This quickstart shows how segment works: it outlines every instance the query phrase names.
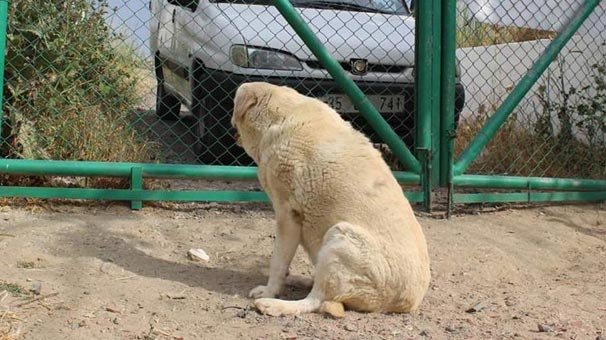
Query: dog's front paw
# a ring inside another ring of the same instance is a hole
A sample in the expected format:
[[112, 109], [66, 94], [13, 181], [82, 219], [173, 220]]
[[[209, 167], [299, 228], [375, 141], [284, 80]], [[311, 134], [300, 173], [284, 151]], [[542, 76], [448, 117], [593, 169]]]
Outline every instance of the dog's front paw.
[[259, 312], [266, 315], [273, 316], [291, 315], [295, 315], [300, 314], [298, 310], [290, 308], [286, 305], [281, 300], [270, 298], [263, 298], [257, 299], [254, 303]]
[[261, 285], [256, 287], [250, 291], [249, 296], [251, 298], [257, 299], [260, 298], [274, 298], [277, 294], [277, 292], [274, 292], [267, 287], [269, 286]]

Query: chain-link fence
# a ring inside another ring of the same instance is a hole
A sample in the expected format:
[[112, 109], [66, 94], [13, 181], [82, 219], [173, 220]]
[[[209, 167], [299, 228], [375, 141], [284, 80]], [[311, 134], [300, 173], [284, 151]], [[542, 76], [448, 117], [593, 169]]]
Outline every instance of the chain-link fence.
[[[383, 144], [389, 144], [399, 163], [389, 158], [395, 170], [411, 170], [395, 176], [411, 183], [421, 183], [426, 195], [433, 186], [450, 184], [463, 174], [606, 179], [606, 58], [604, 5], [599, 5], [520, 103], [494, 136], [482, 131], [494, 116], [507, 116], [508, 97], [549, 46], [587, 4], [579, 0], [534, 0], [530, 2], [458, 0], [418, 4], [409, 0], [288, 0], [333, 60], [362, 91], [390, 129], [378, 129], [365, 108], [354, 105], [353, 97], [329, 66], [281, 13], [275, 0], [89, 0], [53, 1], [13, 0], [9, 8], [3, 114], [0, 142], [0, 156], [5, 160], [48, 160], [103, 161], [123, 163], [114, 176], [166, 175], [178, 173], [166, 167], [132, 169], [143, 163], [232, 165], [253, 166], [253, 161], [235, 143], [230, 122], [234, 93], [239, 84], [251, 81], [264, 81], [288, 86], [325, 101], [371, 139], [389, 157], [391, 153]], [[456, 2], [456, 55], [454, 81], [450, 84], [448, 36], [447, 17]], [[181, 168], [182, 173], [217, 175], [209, 168]], [[54, 168], [56, 174], [87, 176], [88, 172]], [[454, 168], [446, 143], [455, 135]], [[22, 164], [23, 173], [43, 173], [44, 164], [36, 162], [36, 172]], [[254, 178], [254, 171], [232, 172], [233, 178]], [[402, 140], [417, 159], [393, 146]], [[453, 108], [443, 96], [446, 92], [455, 94]], [[2, 167], [3, 172], [16, 173], [16, 163]], [[486, 136], [491, 139], [484, 148], [480, 140]], [[92, 176], [101, 176], [104, 168], [97, 168]], [[124, 198], [144, 195], [124, 193]], [[449, 124], [454, 113], [454, 130]]]
[[[10, 5], [2, 156], [12, 158], [65, 160], [125, 161], [154, 161], [195, 164], [248, 165], [253, 163], [234, 142], [230, 121], [235, 90], [240, 83], [251, 81], [263, 81], [290, 86], [304, 94], [323, 99], [377, 143], [381, 141], [360, 115], [357, 109], [269, 0], [211, 1], [92, 1], [87, 0], [46, 2], [15, 0]], [[396, 133], [409, 145], [414, 145], [414, 22], [409, 5], [398, 0], [337, 2], [310, 0], [292, 2], [318, 38], [368, 97]]]
[[[606, 55], [606, 7], [603, 2], [587, 19], [523, 99], [467, 172], [477, 174], [491, 174], [544, 177], [586, 178], [606, 179]], [[522, 2], [516, 1], [483, 1], [469, 0], [458, 3], [457, 20], [457, 55], [461, 63], [462, 81], [465, 85], [468, 97], [463, 110], [456, 151], [458, 155], [478, 133], [489, 117], [493, 115], [513, 89], [529, 71], [558, 33], [564, 30], [585, 2], [576, 0], [562, 1], [535, 0]]]

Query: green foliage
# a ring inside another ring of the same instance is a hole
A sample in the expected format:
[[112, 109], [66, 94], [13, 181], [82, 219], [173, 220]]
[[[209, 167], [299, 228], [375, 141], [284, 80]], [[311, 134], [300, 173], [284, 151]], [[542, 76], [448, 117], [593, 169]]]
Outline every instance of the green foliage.
[[474, 19], [467, 18], [466, 16], [460, 16], [457, 32], [457, 47], [467, 47], [486, 46], [498, 44], [521, 42], [542, 39], [551, 39], [555, 36], [554, 32], [543, 30], [533, 29], [521, 27], [507, 26], [501, 26], [480, 22]]
[[95, 1], [85, 0], [59, 1], [13, 0], [10, 7], [8, 33], [8, 52], [6, 58], [6, 77], [4, 111], [7, 120], [3, 134], [7, 143], [3, 145], [2, 154], [6, 156], [33, 159], [127, 161], [143, 161], [151, 158], [151, 147], [137, 136], [131, 124], [130, 118], [139, 97], [137, 93], [137, 59], [129, 50], [113, 48], [112, 44], [121, 39], [111, 33], [104, 19], [107, 6], [106, 0]]

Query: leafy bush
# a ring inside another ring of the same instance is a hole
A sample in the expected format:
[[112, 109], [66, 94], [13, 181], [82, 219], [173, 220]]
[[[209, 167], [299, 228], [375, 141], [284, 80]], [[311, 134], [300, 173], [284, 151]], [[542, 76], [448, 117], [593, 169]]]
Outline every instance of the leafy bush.
[[147, 161], [153, 158], [153, 148], [136, 134], [131, 121], [134, 106], [138, 101], [136, 69], [142, 64], [132, 53], [124, 48], [118, 49], [112, 45], [121, 38], [111, 32], [104, 19], [107, 8], [106, 0], [93, 1], [89, 0], [59, 1], [13, 0], [10, 7], [8, 33], [8, 52], [6, 58], [6, 74], [5, 93], [2, 155], [6, 157], [17, 157], [32, 159], [119, 161]]

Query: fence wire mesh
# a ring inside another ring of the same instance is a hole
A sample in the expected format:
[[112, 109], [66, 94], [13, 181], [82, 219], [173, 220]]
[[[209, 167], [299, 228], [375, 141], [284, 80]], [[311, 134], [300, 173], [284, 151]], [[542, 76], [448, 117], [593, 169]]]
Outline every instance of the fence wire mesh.
[[[252, 160], [235, 144], [230, 124], [235, 89], [243, 82], [262, 81], [285, 85], [325, 101], [377, 144], [381, 140], [269, 0], [82, 0], [41, 2], [32, 0], [13, 0], [10, 4], [0, 156], [4, 158], [178, 163], [193, 164], [252, 165]], [[601, 4], [512, 114], [467, 173], [553, 177], [606, 178], [606, 43], [605, 4]], [[455, 153], [459, 154], [570, 18], [581, 1], [534, 0], [530, 2], [465, 0], [457, 2], [457, 64], [455, 112], [458, 129]], [[415, 149], [415, 20], [412, 10], [413, 1], [390, 0], [290, 0], [294, 7], [327, 49], [374, 104], [386, 121], [411, 149]]]
[[[5, 158], [186, 163], [196, 164], [249, 165], [254, 164], [234, 142], [230, 121], [235, 90], [240, 83], [251, 81], [263, 81], [290, 86], [304, 94], [316, 97], [326, 102], [376, 142], [380, 140], [326, 71], [269, 0], [171, 0], [99, 1], [83, 0], [42, 2], [31, 0], [15, 0], [10, 3], [4, 113], [1, 153]], [[414, 19], [407, 4], [399, 0], [297, 0], [292, 3], [320, 40], [366, 94], [397, 134], [412, 148], [414, 144]]]
[[[515, 109], [510, 117], [467, 172], [477, 174], [498, 174], [541, 177], [606, 178], [606, 5], [602, 2], [568, 43], [543, 75]], [[457, 55], [461, 63], [462, 81], [465, 85], [468, 99], [461, 114], [461, 122], [456, 145], [457, 155], [474, 138], [489, 116], [493, 114], [513, 88], [528, 71], [557, 33], [563, 29], [582, 3], [576, 0], [562, 1], [537, 0], [521, 2], [515, 1], [469, 1], [458, 2], [457, 43]]]

